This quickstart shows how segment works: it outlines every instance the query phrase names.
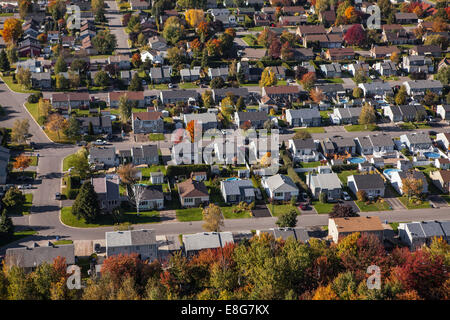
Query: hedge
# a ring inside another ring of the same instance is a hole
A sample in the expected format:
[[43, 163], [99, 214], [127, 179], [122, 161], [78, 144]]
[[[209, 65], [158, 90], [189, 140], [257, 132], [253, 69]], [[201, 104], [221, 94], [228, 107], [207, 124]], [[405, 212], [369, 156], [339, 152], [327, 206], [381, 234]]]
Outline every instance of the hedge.
[[340, 165], [333, 165], [332, 167], [332, 171], [335, 172], [340, 172], [350, 170], [354, 170], [358, 169], [358, 164], [344, 164]]
[[177, 166], [169, 165], [167, 169], [166, 174], [168, 177], [173, 178], [176, 176], [184, 175], [188, 176], [193, 172], [206, 172], [208, 177], [210, 175], [211, 169], [210, 165], [204, 164], [196, 164], [192, 165], [179, 165]]

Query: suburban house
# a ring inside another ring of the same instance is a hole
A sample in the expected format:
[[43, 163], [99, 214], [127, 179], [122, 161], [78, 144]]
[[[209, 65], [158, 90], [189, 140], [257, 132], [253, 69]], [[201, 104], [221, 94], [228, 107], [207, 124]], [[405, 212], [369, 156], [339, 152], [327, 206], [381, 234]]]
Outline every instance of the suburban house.
[[376, 174], [366, 174], [362, 175], [352, 175], [347, 178], [347, 184], [350, 190], [356, 195], [358, 191], [362, 190], [365, 191], [366, 195], [369, 199], [371, 198], [384, 197], [385, 190], [385, 186], [384, 181], [380, 175]]
[[217, 104], [219, 104], [221, 100], [231, 94], [236, 97], [241, 97], [246, 101], [247, 101], [249, 97], [249, 93], [248, 88], [243, 87], [235, 88], [232, 87], [230, 88], [212, 89], [211, 92], [212, 92], [212, 96], [214, 100]]
[[131, 64], [130, 57], [126, 55], [113, 55], [108, 57], [108, 63], [110, 64], [117, 65], [120, 70], [127, 70], [131, 69]]
[[292, 237], [294, 240], [299, 241], [303, 243], [307, 243], [308, 242], [310, 238], [308, 234], [308, 231], [304, 228], [298, 227], [292, 228], [288, 227], [286, 228], [272, 228], [265, 230], [256, 230], [256, 235], [260, 236], [264, 233], [270, 234], [271, 235], [276, 239], [280, 239], [287, 240], [287, 239]]
[[395, 13], [395, 21], [400, 24], [417, 24], [418, 22], [418, 18], [416, 13], [412, 12], [397, 12], [399, 13]]
[[267, 96], [271, 98], [274, 102], [280, 102], [280, 103], [288, 101], [292, 102], [293, 101], [297, 99], [300, 95], [300, 87], [298, 86], [285, 85], [281, 85], [279, 86], [263, 87], [262, 90], [262, 96]]
[[391, 136], [385, 133], [376, 134], [360, 137], [355, 138], [356, 148], [356, 152], [362, 155], [366, 155], [383, 156], [385, 157], [395, 153], [395, 145], [393, 141]]
[[438, 105], [436, 111], [437, 114], [444, 120], [450, 120], [450, 104], [446, 104], [448, 105]]
[[331, 113], [331, 118], [335, 124], [358, 124], [359, 122], [359, 118], [361, 113], [362, 107], [352, 107], [350, 108], [334, 108], [332, 115]]
[[255, 188], [251, 180], [241, 179], [243, 180], [222, 180], [220, 183], [220, 187], [221, 193], [226, 203], [234, 203], [245, 202], [250, 203], [256, 200], [255, 193]]
[[446, 158], [437, 158], [434, 163], [435, 167], [441, 169], [445, 170], [449, 170], [450, 168], [450, 159]]
[[367, 216], [365, 217], [357, 217], [335, 218], [330, 218], [328, 221], [328, 233], [335, 243], [337, 243], [343, 238], [353, 233], [358, 232], [365, 234], [371, 234], [376, 236], [382, 242], [384, 239], [384, 229], [380, 219], [378, 216]]
[[195, 67], [191, 69], [187, 68], [183, 69], [180, 70], [180, 76], [182, 81], [185, 82], [191, 82], [196, 81], [200, 79], [200, 67]]
[[432, 142], [427, 132], [418, 132], [416, 133], [408, 133], [400, 136], [400, 141], [406, 145], [410, 151], [414, 153], [419, 152], [429, 151], [429, 150], [433, 149]]
[[93, 133], [94, 135], [101, 134], [112, 134], [112, 126], [111, 117], [109, 116], [98, 116], [96, 117], [82, 117], [76, 118], [80, 123], [80, 130], [82, 134], [89, 134], [89, 129], [91, 125], [92, 127]]
[[132, 112], [132, 128], [134, 133], [137, 134], [144, 133], [142, 134], [155, 133], [164, 133], [164, 121], [161, 112], [151, 111], [145, 112]]
[[394, 62], [393, 62], [389, 60], [386, 60], [382, 62], [377, 62], [374, 67], [374, 68], [381, 76], [385, 76], [388, 77], [397, 75], [397, 68]]
[[35, 88], [44, 89], [48, 89], [52, 88], [51, 81], [51, 76], [50, 72], [43, 72], [41, 73], [32, 73], [31, 75], [32, 87]]
[[442, 49], [437, 45], [417, 45], [410, 49], [409, 52], [410, 55], [423, 56], [429, 56], [440, 57], [442, 54]]
[[128, 100], [135, 104], [136, 108], [143, 108], [145, 107], [145, 103], [144, 92], [142, 91], [112, 91], [114, 92], [109, 92], [108, 97], [108, 104], [109, 104], [111, 108], [118, 108], [119, 106], [120, 99], [123, 95], [127, 95]]
[[433, 73], [434, 71], [434, 65], [432, 59], [428, 57], [422, 56], [408, 55], [410, 56], [404, 56], [403, 59], [402, 63], [402, 67], [407, 73], [424, 74]]
[[403, 185], [403, 180], [407, 178], [419, 179], [422, 181], [423, 185], [422, 193], [428, 193], [428, 185], [427, 180], [425, 176], [422, 172], [415, 170], [411, 170], [409, 171], [394, 171], [390, 176], [390, 180], [391, 184], [398, 193], [402, 195], [404, 194], [403, 189], [402, 191]]
[[168, 49], [167, 43], [165, 39], [163, 37], [155, 35], [156, 36], [153, 36], [148, 39], [148, 43], [150, 48], [159, 51], [164, 51]]
[[131, 155], [132, 161], [134, 165], [143, 165], [141, 164], [154, 165], [159, 164], [159, 158], [158, 147], [159, 146], [150, 144], [148, 145], [144, 145], [133, 147], [131, 149]]
[[171, 80], [172, 68], [169, 66], [163, 66], [159, 67], [154, 67], [150, 68], [149, 73], [149, 75], [153, 84], [167, 83], [172, 81]]
[[276, 175], [262, 178], [261, 185], [265, 190], [270, 199], [277, 200], [286, 201], [290, 201], [292, 197], [297, 198], [299, 193], [299, 189], [289, 176], [278, 174]]
[[355, 154], [356, 149], [356, 145], [354, 140], [352, 139], [354, 138], [340, 137], [330, 137], [332, 138], [327, 138], [322, 141], [321, 144], [322, 149], [324, 152], [324, 154]]
[[189, 164], [200, 163], [202, 158], [201, 147], [196, 143], [182, 142], [177, 144], [173, 145], [171, 152], [172, 158], [176, 165], [185, 164]]
[[372, 46], [372, 48], [370, 50], [370, 54], [372, 58], [377, 58], [377, 59], [386, 57], [390, 57], [393, 53], [395, 53], [399, 55], [401, 53], [400, 49], [396, 46]]
[[449, 193], [450, 191], [450, 170], [436, 170], [429, 173], [430, 178], [435, 186], [439, 188], [443, 193]]
[[228, 77], [228, 67], [220, 67], [216, 68], [209, 68], [208, 71], [208, 76], [210, 80], [214, 79], [215, 78], [221, 78], [225, 81], [227, 81]]
[[323, 73], [326, 78], [340, 78], [342, 75], [342, 71], [341, 64], [337, 63], [332, 63], [330, 64], [324, 64], [320, 65], [320, 69]]
[[398, 227], [398, 231], [400, 240], [404, 243], [408, 245], [411, 250], [415, 250], [420, 248], [424, 245], [429, 246], [432, 242], [435, 237], [441, 238], [448, 243], [450, 242], [450, 221], [424, 221], [420, 222], [400, 223]]
[[164, 207], [164, 195], [162, 185], [147, 185], [144, 190], [139, 205], [140, 210], [146, 210], [163, 209]]
[[[315, 55], [314, 54], [313, 49], [309, 48], [294, 48], [294, 60], [299, 61], [306, 61], [313, 60]], [[284, 59], [283, 54], [281, 56], [282, 59]]]
[[321, 117], [319, 111], [316, 109], [309, 109], [303, 108], [305, 109], [290, 109], [286, 110], [286, 120], [290, 126], [295, 127], [300, 127], [321, 126]]
[[310, 173], [306, 174], [306, 182], [312, 194], [314, 199], [319, 199], [320, 193], [325, 193], [327, 196], [327, 201], [332, 202], [341, 199], [342, 193], [342, 189], [341, 182], [339, 178], [336, 173], [332, 172], [327, 172], [325, 173], [320, 173], [312, 174]]
[[327, 33], [326, 30], [323, 25], [301, 25], [297, 27], [296, 34], [302, 38], [306, 36], [307, 35], [312, 35], [325, 34]]
[[255, 112], [235, 112], [235, 114], [234, 118], [236, 126], [240, 127], [245, 123], [248, 121], [251, 123], [251, 127], [255, 129], [259, 129], [263, 128], [264, 122], [266, 122], [269, 118], [266, 112], [257, 111]]
[[402, 105], [398, 106], [390, 105], [384, 109], [384, 115], [392, 121], [390, 122], [397, 122], [404, 121], [408, 122], [417, 120], [417, 117], [421, 117], [426, 115], [426, 109], [421, 105]]
[[191, 121], [197, 122], [202, 125], [201, 126], [202, 132], [204, 134], [206, 130], [213, 129], [217, 129], [218, 125], [217, 117], [214, 113], [206, 112], [207, 113], [203, 113], [193, 114], [195, 113], [188, 114], [184, 114], [184, 123], [186, 127]]
[[207, 12], [208, 13], [213, 17], [213, 21], [218, 21], [222, 22], [223, 26], [227, 27], [229, 26], [231, 27], [236, 25], [236, 16], [232, 14], [231, 15], [229, 10], [225, 8], [219, 8], [215, 9], [208, 9]]
[[35, 270], [39, 266], [45, 262], [51, 264], [57, 257], [65, 258], [65, 263], [69, 266], [75, 264], [75, 249], [73, 244], [57, 245], [53, 245], [50, 241], [46, 246], [41, 246], [35, 243], [30, 247], [26, 247], [10, 248], [6, 249], [4, 261], [5, 265], [10, 268], [14, 266], [24, 269], [25, 273], [29, 273]]
[[91, 182], [98, 197], [100, 208], [103, 212], [110, 212], [114, 209], [120, 206], [121, 202], [121, 198], [119, 190], [119, 179], [118, 175], [108, 175], [101, 177], [92, 177]]
[[296, 162], [313, 162], [319, 160], [319, 152], [317, 152], [316, 144], [313, 139], [309, 138], [305, 139], [290, 139], [288, 147], [292, 155], [293, 160]]
[[164, 182], [164, 174], [161, 172], [151, 172], [150, 175], [150, 183], [154, 184], [163, 184]]
[[112, 167], [116, 166], [118, 163], [116, 156], [115, 147], [92, 147], [89, 151], [88, 160], [90, 165], [91, 164], [104, 164], [105, 166]]
[[353, 60], [355, 57], [355, 53], [353, 48], [331, 48], [327, 50], [325, 54], [325, 58], [332, 61], [349, 60]]
[[208, 191], [206, 187], [202, 181], [198, 181], [190, 179], [188, 179], [185, 181], [177, 184], [178, 191], [180, 198], [181, 205], [184, 207], [197, 207], [201, 204], [207, 204], [209, 201], [209, 196]]
[[406, 81], [402, 84], [406, 87], [407, 94], [411, 96], [424, 96], [426, 93], [426, 91], [430, 91], [437, 94], [437, 95], [441, 95], [443, 90], [443, 86], [441, 82], [438, 80], [413, 80], [411, 81]]
[[210, 249], [223, 248], [225, 245], [234, 243], [233, 234], [230, 232], [200, 232], [202, 233], [190, 234], [182, 234], [183, 248], [184, 252], [187, 257], [190, 257], [196, 254], [201, 250]]
[[141, 52], [141, 61], [143, 62], [150, 61], [154, 64], [157, 64], [162, 65], [164, 61], [164, 59], [156, 50], [150, 49]]
[[341, 35], [336, 34], [320, 34], [316, 35], [307, 35], [303, 37], [303, 46], [306, 48], [316, 47], [321, 48], [340, 48], [342, 45], [343, 40]]
[[196, 102], [199, 96], [199, 93], [195, 90], [164, 90], [160, 92], [160, 99], [163, 104], [176, 104], [176, 103], [181, 101], [186, 103], [191, 104]]
[[360, 73], [367, 77], [369, 76], [369, 65], [366, 63], [357, 62], [349, 65], [348, 70], [354, 77], [358, 74]]
[[143, 260], [148, 260], [151, 262], [158, 258], [158, 246], [156, 238], [156, 231], [149, 229], [142, 229], [140, 230], [130, 230], [107, 232], [105, 233], [106, 247], [106, 255], [109, 257], [120, 254], [127, 255], [134, 253], [138, 255]]
[[54, 108], [59, 109], [68, 110], [72, 108], [79, 108], [85, 106], [89, 106], [90, 101], [90, 97], [89, 93], [85, 92], [75, 92], [73, 93], [53, 93], [51, 97], [51, 104]]
[[147, 1], [141, 0], [130, 0], [130, 6], [131, 10], [144, 10], [149, 9], [149, 4]]
[[444, 150], [449, 150], [450, 148], [450, 132], [446, 133], [438, 133], [435, 140], [438, 145], [439, 145], [446, 149]]
[[358, 87], [362, 89], [365, 97], [371, 97], [378, 96], [383, 97], [386, 95], [392, 95], [393, 93], [392, 88], [390, 84], [386, 82], [372, 82], [370, 83], [362, 83], [358, 84]]

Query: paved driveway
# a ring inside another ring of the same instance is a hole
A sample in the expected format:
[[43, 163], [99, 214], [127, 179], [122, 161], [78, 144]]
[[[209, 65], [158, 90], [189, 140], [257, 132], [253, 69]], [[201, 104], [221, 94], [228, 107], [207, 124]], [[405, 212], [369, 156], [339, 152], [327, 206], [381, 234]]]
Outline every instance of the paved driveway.
[[428, 198], [428, 199], [434, 206], [438, 208], [444, 207], [449, 207], [449, 205], [443, 198], [438, 195], [430, 195]]
[[261, 218], [272, 217], [266, 205], [256, 205], [254, 209], [252, 211], [253, 216], [256, 218]]

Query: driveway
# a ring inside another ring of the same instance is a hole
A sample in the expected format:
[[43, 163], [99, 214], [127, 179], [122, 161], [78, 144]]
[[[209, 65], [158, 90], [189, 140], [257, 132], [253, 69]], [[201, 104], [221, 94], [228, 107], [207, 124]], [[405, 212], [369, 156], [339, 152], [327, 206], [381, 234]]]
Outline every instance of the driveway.
[[394, 209], [392, 210], [397, 210], [406, 209], [405, 207], [398, 198], [385, 198], [385, 201], [389, 203], [389, 205]]
[[252, 211], [252, 215], [256, 218], [261, 218], [272, 217], [272, 214], [271, 216], [270, 212], [265, 204], [261, 205], [256, 205], [254, 209]]
[[443, 198], [438, 195], [430, 195], [428, 198], [428, 199], [434, 206], [438, 208], [444, 207], [449, 207], [449, 205]]

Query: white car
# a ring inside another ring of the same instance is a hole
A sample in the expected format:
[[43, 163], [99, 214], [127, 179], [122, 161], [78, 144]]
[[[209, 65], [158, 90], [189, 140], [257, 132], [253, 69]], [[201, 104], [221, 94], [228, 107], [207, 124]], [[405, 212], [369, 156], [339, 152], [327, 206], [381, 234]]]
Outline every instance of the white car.
[[348, 193], [344, 191], [342, 194], [342, 198], [347, 201], [351, 200], [351, 198]]
[[106, 142], [100, 139], [97, 140], [93, 143], [96, 145], [102, 145], [106, 144]]

